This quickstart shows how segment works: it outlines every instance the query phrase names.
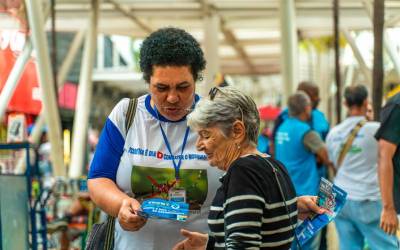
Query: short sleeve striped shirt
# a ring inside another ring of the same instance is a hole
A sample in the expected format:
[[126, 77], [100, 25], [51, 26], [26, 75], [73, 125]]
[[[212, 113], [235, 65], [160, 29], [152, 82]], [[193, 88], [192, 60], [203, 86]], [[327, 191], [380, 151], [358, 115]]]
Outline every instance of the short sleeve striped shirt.
[[[238, 159], [233, 163], [226, 173], [220, 180], [222, 184], [218, 190], [214, 198], [208, 219], [210, 231], [210, 239], [207, 249], [289, 249], [294, 237], [292, 228], [296, 226], [297, 218], [297, 200], [294, 187], [284, 167], [278, 162], [270, 158], [263, 159], [261, 156], [250, 155]], [[266, 160], [274, 166], [278, 171], [278, 178], [284, 194], [289, 213], [287, 211], [278, 187], [273, 169], [267, 164]]]

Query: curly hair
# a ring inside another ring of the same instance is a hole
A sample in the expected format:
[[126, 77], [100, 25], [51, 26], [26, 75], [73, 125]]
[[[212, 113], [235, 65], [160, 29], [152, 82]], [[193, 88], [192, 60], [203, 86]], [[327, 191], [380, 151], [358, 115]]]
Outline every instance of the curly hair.
[[153, 73], [153, 66], [189, 66], [192, 74], [195, 81], [202, 79], [201, 71], [204, 70], [206, 62], [202, 51], [199, 44], [192, 35], [181, 29], [170, 27], [160, 29], [154, 32], [144, 40], [140, 50], [140, 66], [144, 80], [148, 83], [150, 82], [150, 78]]

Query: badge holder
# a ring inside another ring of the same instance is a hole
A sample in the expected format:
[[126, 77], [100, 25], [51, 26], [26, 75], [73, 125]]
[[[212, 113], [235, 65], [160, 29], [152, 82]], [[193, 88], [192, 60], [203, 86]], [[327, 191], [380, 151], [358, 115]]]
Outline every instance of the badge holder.
[[185, 188], [184, 188], [179, 185], [180, 183], [180, 181], [178, 179], [176, 182], [176, 186], [170, 189], [168, 193], [168, 199], [171, 201], [175, 202], [179, 202], [186, 203], [186, 192]]

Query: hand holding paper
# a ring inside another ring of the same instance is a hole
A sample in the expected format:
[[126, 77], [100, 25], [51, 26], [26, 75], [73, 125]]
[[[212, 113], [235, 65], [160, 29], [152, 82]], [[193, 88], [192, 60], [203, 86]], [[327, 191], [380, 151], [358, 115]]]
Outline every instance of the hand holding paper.
[[118, 214], [118, 220], [121, 226], [124, 230], [131, 231], [137, 231], [141, 229], [145, 224], [147, 220], [144, 218], [135, 213], [135, 211], [140, 209], [140, 204], [137, 200], [130, 198], [128, 199], [124, 199]]
[[316, 196], [299, 196], [297, 202], [298, 213], [298, 217], [300, 220], [304, 220], [312, 215], [317, 214], [322, 214], [327, 211], [325, 209], [318, 206], [317, 203], [318, 197]]
[[347, 193], [338, 187], [327, 180], [323, 178], [321, 178], [317, 204], [321, 207], [327, 211], [322, 214], [317, 214], [314, 216], [305, 219], [296, 229], [296, 235], [301, 246], [310, 239], [321, 229], [332, 221], [336, 216], [342, 208], [346, 200]]

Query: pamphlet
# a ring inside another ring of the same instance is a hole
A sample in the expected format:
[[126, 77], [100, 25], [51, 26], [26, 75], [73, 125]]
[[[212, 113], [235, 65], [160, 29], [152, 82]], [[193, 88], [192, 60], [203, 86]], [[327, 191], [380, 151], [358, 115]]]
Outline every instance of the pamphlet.
[[303, 245], [317, 233], [321, 229], [332, 221], [343, 207], [345, 203], [347, 194], [346, 192], [330, 182], [324, 178], [321, 179], [319, 187], [318, 199], [317, 204], [328, 211], [323, 214], [316, 214], [306, 219], [297, 227], [295, 231], [300, 245]]
[[181, 221], [186, 221], [188, 217], [189, 211], [189, 204], [182, 202], [176, 202], [168, 200], [157, 198], [150, 199], [144, 200], [141, 207], [143, 209], [139, 215], [148, 218], [156, 218], [172, 220]]

